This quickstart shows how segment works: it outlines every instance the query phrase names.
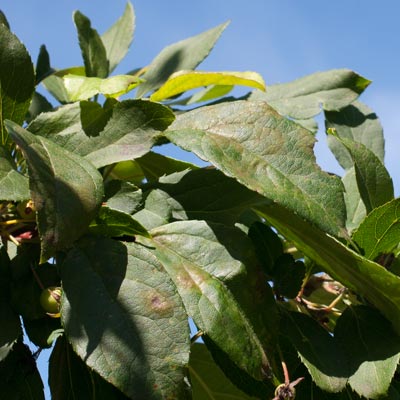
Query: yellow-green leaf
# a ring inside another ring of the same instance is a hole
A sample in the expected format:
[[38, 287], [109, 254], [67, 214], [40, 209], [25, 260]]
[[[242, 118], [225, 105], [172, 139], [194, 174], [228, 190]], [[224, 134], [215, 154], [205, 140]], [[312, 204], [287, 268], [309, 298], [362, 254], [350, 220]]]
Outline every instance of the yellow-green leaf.
[[104, 79], [93, 77], [88, 77], [70, 74], [63, 77], [65, 87], [67, 91], [69, 99], [72, 101], [79, 101], [86, 100], [96, 95], [101, 94], [107, 97], [117, 97], [128, 92], [134, 88], [140, 83], [142, 82], [139, 78], [131, 75], [119, 75]]
[[171, 75], [164, 85], [149, 98], [153, 101], [160, 101], [184, 92], [201, 87], [212, 85], [238, 85], [247, 86], [265, 91], [265, 83], [260, 74], [251, 71], [243, 72], [215, 72], [193, 71], [180, 71]]

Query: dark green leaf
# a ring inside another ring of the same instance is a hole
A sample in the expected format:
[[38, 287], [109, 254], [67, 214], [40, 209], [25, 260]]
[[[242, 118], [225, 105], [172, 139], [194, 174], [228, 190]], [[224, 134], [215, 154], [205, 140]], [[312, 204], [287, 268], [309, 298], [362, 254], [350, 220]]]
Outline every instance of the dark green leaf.
[[349, 361], [350, 373], [349, 384], [358, 394], [369, 399], [376, 399], [386, 394], [400, 359], [400, 337], [394, 332], [390, 323], [376, 310], [365, 306], [349, 307], [337, 321], [335, 332], [335, 337], [343, 348], [347, 355]]
[[365, 218], [353, 235], [353, 239], [364, 252], [366, 258], [373, 260], [381, 253], [389, 253], [397, 246], [400, 241], [400, 199], [395, 199], [382, 206], [375, 209]]
[[87, 136], [92, 137], [98, 136], [100, 132], [104, 129], [111, 116], [113, 111], [112, 107], [108, 108], [104, 108], [99, 104], [95, 102], [87, 101], [80, 101], [80, 118], [81, 126], [83, 130]]
[[[325, 111], [325, 123], [327, 129], [334, 128], [339, 138], [347, 138], [360, 143], [373, 152], [383, 164], [384, 152], [384, 143], [382, 127], [375, 113], [369, 107], [358, 101], [356, 101], [339, 111]], [[335, 136], [327, 135], [328, 145], [340, 164], [345, 169], [350, 169], [353, 165], [353, 161], [351, 155]]]
[[[232, 294], [227, 288], [228, 281], [233, 281], [245, 272], [245, 266], [240, 260], [243, 255], [243, 250], [249, 248], [241, 243], [238, 237], [244, 235], [240, 230], [215, 224], [210, 225], [202, 221], [182, 221], [159, 227], [151, 231], [152, 239], [148, 240], [137, 238], [142, 242], [157, 248], [155, 253], [174, 282], [190, 317], [192, 317], [196, 325], [206, 334], [242, 369], [255, 378], [260, 380], [270, 373], [270, 367], [265, 353], [251, 323]], [[225, 246], [230, 242], [229, 251]]]
[[59, 250], [63, 250], [68, 247], [85, 232], [89, 224], [93, 219], [102, 201], [103, 193], [103, 179], [94, 166], [77, 155], [65, 150], [49, 140], [32, 134], [10, 121], [7, 121], [7, 128], [14, 141], [20, 146], [28, 163], [31, 194], [38, 213], [38, 227], [41, 240], [41, 261], [45, 261]]
[[44, 400], [43, 384], [41, 378], [37, 369], [36, 362], [31, 352], [27, 346], [20, 342], [17, 342], [8, 356], [5, 360], [0, 362], [1, 392], [2, 398], [9, 400]]
[[104, 33], [101, 38], [105, 48], [109, 65], [109, 72], [110, 74], [126, 55], [132, 42], [135, 25], [135, 19], [134, 10], [131, 3], [128, 1], [124, 13], [113, 26]]
[[254, 92], [251, 97], [252, 100], [262, 100], [267, 102], [281, 114], [296, 119], [307, 119], [315, 116], [320, 113], [322, 109], [329, 111], [337, 111], [347, 106], [358, 98], [358, 97], [370, 83], [370, 81], [350, 70], [346, 69], [337, 69], [312, 74], [293, 81], [288, 83], [272, 85], [268, 86], [267, 92]]
[[216, 42], [228, 24], [224, 23], [216, 27], [197, 35], [168, 46], [161, 51], [151, 63], [143, 77], [146, 82], [140, 86], [137, 91], [137, 96], [140, 97], [149, 92], [160, 87], [169, 77], [173, 73], [182, 70], [193, 70], [206, 58], [214, 46]]
[[18, 39], [3, 23], [0, 23], [0, 91], [1, 143], [3, 146], [6, 142], [6, 133], [3, 126], [3, 121], [9, 119], [20, 124], [24, 121], [34, 90], [34, 85], [35, 79], [33, 65], [30, 57], [25, 47]]
[[183, 171], [189, 169], [196, 169], [200, 168], [191, 163], [179, 160], [172, 158], [154, 152], [150, 152], [135, 160], [140, 166], [145, 175], [146, 179], [149, 181], [157, 181], [161, 177], [165, 175], [169, 175], [175, 172]]
[[31, 103], [26, 117], [26, 121], [29, 123], [30, 122], [43, 112], [48, 112], [52, 110], [53, 108], [52, 104], [42, 95], [39, 93], [35, 91], [33, 95]]
[[79, 42], [84, 62], [87, 77], [91, 77], [106, 78], [109, 73], [109, 64], [105, 47], [97, 31], [91, 27], [91, 23], [88, 18], [78, 11], [75, 11], [73, 16], [78, 34]]
[[54, 72], [54, 69], [51, 68], [50, 62], [50, 58], [45, 45], [41, 45], [36, 65], [36, 85], [38, 85], [41, 81]]
[[277, 205], [273, 204], [259, 209], [260, 214], [266, 218], [280, 233], [293, 242], [304, 254], [310, 258], [332, 277], [350, 289], [363, 296], [379, 309], [392, 323], [398, 333], [400, 333], [400, 321], [397, 317], [400, 312], [400, 278], [394, 275], [381, 266], [359, 255], [331, 236], [326, 234], [297, 216]]
[[295, 298], [298, 294], [300, 290], [305, 274], [305, 270], [304, 263], [300, 261], [295, 261], [293, 257], [289, 254], [282, 254], [276, 261], [274, 267], [274, 272], [273, 276], [274, 284], [274, 291], [280, 295], [289, 298]]
[[283, 253], [283, 246], [281, 240], [277, 234], [268, 226], [260, 222], [255, 222], [250, 228], [248, 234], [255, 246], [255, 249], [259, 260], [267, 274], [271, 277], [273, 275], [273, 271], [275, 262]]
[[60, 337], [57, 341], [50, 357], [49, 364], [49, 382], [52, 398], [59, 400], [83, 399], [110, 400], [127, 400], [128, 398], [122, 394], [119, 390], [104, 380], [94, 371], [87, 367], [85, 363], [74, 353], [71, 347], [66, 341], [64, 337]]
[[233, 385], [215, 363], [204, 344], [194, 344], [191, 348], [189, 367], [190, 378], [192, 386], [193, 400], [213, 400], [217, 398], [220, 400], [238, 400], [255, 399], [257, 398], [248, 396]]
[[141, 220], [151, 217], [149, 213], [160, 216], [159, 221], [167, 221], [193, 219], [213, 221], [228, 224], [232, 224], [238, 221], [240, 216], [246, 209], [259, 202], [266, 202], [263, 197], [241, 185], [233, 179], [226, 176], [216, 169], [203, 168], [203, 169], [190, 170], [160, 178], [159, 182], [151, 186], [152, 188], [146, 199], [144, 210], [140, 214]]
[[155, 399], [172, 398], [185, 398], [186, 389], [184, 381], [185, 367], [188, 361], [189, 351], [189, 331], [187, 317], [175, 288], [156, 258], [144, 247], [133, 243], [127, 244], [104, 238], [89, 238], [80, 242], [79, 246], [70, 251], [61, 267], [63, 291], [61, 314], [66, 334], [74, 349], [87, 365], [131, 398]]
[[343, 197], [343, 189], [339, 178], [323, 172], [316, 163], [313, 152], [314, 136], [307, 130], [280, 115], [264, 102], [254, 102], [239, 101], [230, 103], [204, 107], [178, 116], [176, 120], [166, 132], [167, 138], [179, 146], [194, 153], [201, 158], [210, 162], [227, 175], [235, 177], [240, 183], [288, 208], [319, 227], [335, 235], [342, 232], [345, 221], [345, 207]]
[[1, 200], [18, 201], [26, 200], [30, 198], [28, 178], [19, 172], [18, 172], [14, 161], [9, 154], [9, 153], [4, 147], [0, 146], [0, 196]]
[[19, 316], [12, 310], [10, 302], [10, 262], [5, 247], [0, 247], [0, 316], [1, 320], [0, 325], [1, 325], [0, 336], [0, 362], [6, 358], [16, 341], [21, 337], [22, 333]]
[[348, 372], [348, 368], [346, 355], [341, 350], [335, 339], [313, 319], [303, 314], [295, 312], [288, 312], [283, 315], [282, 325], [281, 329], [289, 338], [293, 345], [297, 350], [303, 362], [307, 368], [315, 383], [321, 388], [329, 392], [341, 392], [345, 387], [347, 382]]
[[124, 212], [120, 211], [104, 206], [102, 206], [94, 221], [89, 226], [89, 231], [97, 235], [101, 235], [110, 237], [129, 236], [142, 235], [149, 238], [149, 234], [145, 228], [130, 215]]
[[10, 26], [8, 21], [4, 13], [0, 10], [0, 23], [4, 24], [9, 30], [10, 28]]
[[54, 318], [47, 316], [43, 318], [32, 320], [28, 319], [24, 319], [24, 328], [26, 332], [31, 343], [41, 348], [49, 348], [53, 345], [54, 335], [58, 333], [62, 332], [62, 330], [59, 318]]
[[345, 138], [339, 138], [339, 140], [349, 152], [354, 164], [356, 178], [359, 192], [364, 203], [365, 204], [367, 213], [369, 213], [374, 209], [388, 202], [394, 198], [394, 192], [392, 179], [383, 164], [374, 153], [361, 143]]

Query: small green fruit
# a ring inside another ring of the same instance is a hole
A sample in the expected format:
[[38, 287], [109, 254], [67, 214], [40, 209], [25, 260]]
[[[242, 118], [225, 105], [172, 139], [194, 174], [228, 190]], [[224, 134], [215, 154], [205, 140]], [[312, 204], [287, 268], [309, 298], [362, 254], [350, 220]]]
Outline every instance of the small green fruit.
[[55, 317], [59, 316], [60, 306], [60, 301], [62, 290], [60, 287], [56, 287], [52, 286], [43, 290], [40, 296], [40, 303], [43, 309], [51, 316]]
[[117, 163], [112, 169], [110, 175], [112, 178], [125, 181], [129, 181], [135, 183], [139, 183], [143, 180], [144, 176], [143, 172], [140, 166], [136, 161], [132, 160], [128, 160], [126, 161], [122, 161]]

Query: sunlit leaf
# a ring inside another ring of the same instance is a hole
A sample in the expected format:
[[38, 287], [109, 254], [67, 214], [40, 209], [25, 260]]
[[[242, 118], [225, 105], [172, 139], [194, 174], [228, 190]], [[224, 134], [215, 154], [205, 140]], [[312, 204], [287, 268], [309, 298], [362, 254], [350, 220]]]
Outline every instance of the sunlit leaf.
[[343, 230], [345, 209], [342, 186], [339, 178], [323, 172], [316, 163], [313, 152], [314, 136], [307, 130], [281, 116], [264, 102], [254, 102], [239, 101], [231, 103], [210, 106], [188, 112], [179, 116], [166, 132], [167, 137], [174, 143], [185, 149], [193, 152], [201, 158], [210, 162], [227, 175], [235, 178], [245, 186], [290, 209], [309, 221], [333, 234], [338, 234]]
[[67, 92], [68, 98], [71, 101], [77, 101], [86, 100], [100, 94], [102, 94], [107, 97], [116, 97], [125, 94], [133, 89], [141, 82], [140, 78], [130, 75], [117, 75], [104, 79], [93, 77], [85, 77], [77, 75], [71, 75], [71, 74], [63, 77], [65, 88]]
[[179, 71], [170, 76], [166, 82], [154, 93], [149, 97], [153, 101], [160, 101], [174, 96], [187, 91], [201, 87], [213, 85], [241, 85], [256, 88], [261, 90], [265, 90], [265, 84], [263, 79], [258, 73], [252, 72], [216, 72], [194, 71]]
[[400, 241], [400, 199], [395, 199], [382, 206], [375, 209], [364, 219], [358, 228], [353, 234], [353, 238], [358, 245], [363, 251], [366, 258], [374, 260], [380, 253], [390, 253], [397, 246]]

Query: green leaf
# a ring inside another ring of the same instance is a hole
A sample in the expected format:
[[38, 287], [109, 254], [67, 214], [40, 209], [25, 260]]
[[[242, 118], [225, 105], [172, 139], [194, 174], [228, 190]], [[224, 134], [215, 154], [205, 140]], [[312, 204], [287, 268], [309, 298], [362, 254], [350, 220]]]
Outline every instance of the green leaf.
[[358, 97], [370, 83], [370, 81], [350, 70], [346, 69], [337, 69], [312, 74], [293, 81], [288, 83], [272, 85], [268, 86], [267, 93], [257, 92], [252, 93], [251, 99], [266, 101], [281, 114], [296, 119], [307, 119], [315, 116], [321, 112], [321, 108], [328, 111], [337, 111], [347, 106], [358, 98]]
[[31, 195], [38, 213], [38, 226], [41, 243], [41, 261], [43, 262], [54, 255], [57, 251], [66, 249], [87, 230], [88, 225], [93, 219], [102, 201], [103, 193], [103, 182], [102, 177], [93, 165], [76, 155], [60, 147], [54, 143], [44, 138], [36, 136], [8, 120], [7, 128], [11, 136], [21, 149], [28, 164]]
[[239, 400], [256, 399], [256, 397], [250, 397], [235, 387], [232, 382], [228, 380], [224, 374], [215, 363], [208, 351], [205, 345], [195, 343], [191, 348], [189, 367], [190, 378], [192, 386], [193, 400], [212, 400], [216, 399], [221, 400]]
[[22, 336], [22, 331], [19, 316], [15, 313], [11, 307], [10, 300], [11, 295], [10, 292], [10, 261], [6, 251], [6, 248], [2, 246], [0, 249], [0, 316], [1, 320], [0, 341], [0, 362], [5, 359], [18, 339]]
[[271, 277], [273, 274], [274, 265], [276, 261], [283, 253], [283, 245], [281, 240], [277, 234], [268, 226], [261, 222], [257, 222], [252, 224], [249, 230], [248, 234], [250, 238], [253, 242], [255, 246], [255, 250], [259, 260], [263, 267], [269, 277]]
[[400, 199], [398, 198], [389, 202], [386, 204], [373, 210], [362, 222], [358, 228], [354, 233], [352, 238], [363, 251], [366, 258], [373, 260], [380, 254], [384, 253], [386, 254], [391, 252], [397, 246], [400, 241]]
[[257, 209], [261, 215], [265, 218], [283, 235], [290, 240], [306, 255], [313, 260], [326, 272], [345, 286], [359, 294], [380, 310], [385, 317], [392, 322], [396, 332], [400, 334], [400, 321], [398, 317], [400, 310], [400, 278], [389, 272], [382, 266], [367, 259], [356, 253], [331, 236], [323, 232], [305, 221], [297, 215], [275, 204], [274, 204]]
[[32, 61], [25, 47], [18, 39], [4, 24], [0, 23], [0, 119], [1, 141], [2, 146], [6, 143], [6, 133], [3, 126], [4, 120], [9, 119], [17, 123], [22, 124], [28, 111], [30, 102], [34, 91], [35, 76]]
[[53, 107], [49, 101], [43, 96], [39, 93], [35, 91], [33, 95], [31, 103], [26, 117], [26, 121], [29, 123], [30, 122], [43, 112], [47, 112], [52, 111]]
[[190, 97], [186, 103], [188, 105], [213, 100], [217, 98], [222, 97], [226, 95], [231, 92], [234, 87], [233, 85], [212, 85], [197, 93]]
[[141, 97], [152, 90], [157, 89], [166, 81], [172, 73], [183, 70], [193, 70], [206, 58], [214, 46], [216, 42], [229, 23], [225, 23], [216, 27], [197, 35], [170, 45], [163, 49], [153, 60], [145, 73], [142, 77], [146, 82], [137, 89], [137, 96]]
[[48, 348], [52, 347], [55, 336], [62, 334], [63, 330], [61, 327], [60, 319], [47, 316], [37, 319], [32, 320], [28, 319], [24, 319], [24, 328], [28, 336], [30, 342], [36, 346], [42, 348]]
[[63, 77], [64, 84], [69, 101], [75, 102], [76, 101], [87, 100], [99, 94], [102, 94], [107, 97], [117, 97], [127, 93], [136, 87], [142, 81], [140, 78], [130, 75], [118, 75], [103, 79], [95, 77], [87, 77], [69, 74]]
[[26, 200], [30, 198], [28, 178], [19, 172], [18, 171], [14, 161], [9, 154], [9, 153], [4, 147], [0, 146], [0, 196], [1, 200], [15, 201], [19, 201]]
[[175, 172], [198, 169], [199, 167], [194, 164], [187, 162], [179, 160], [160, 154], [153, 152], [149, 152], [141, 157], [135, 160], [140, 166], [145, 175], [146, 179], [149, 181], [157, 181], [161, 177], [165, 175], [169, 175]]
[[334, 335], [346, 353], [350, 364], [350, 373], [349, 384], [359, 395], [369, 399], [377, 399], [386, 394], [388, 390], [400, 359], [400, 338], [394, 331], [390, 323], [376, 310], [366, 306], [357, 306], [348, 308], [337, 321]]
[[288, 254], [282, 254], [276, 261], [274, 267], [274, 272], [273, 276], [274, 284], [274, 291], [280, 295], [289, 298], [295, 298], [298, 294], [301, 288], [305, 275], [305, 267], [303, 262], [299, 261], [295, 261], [292, 255]]
[[38, 85], [41, 81], [54, 72], [55, 71], [51, 68], [50, 61], [50, 57], [48, 53], [45, 45], [41, 45], [36, 65], [36, 79], [35, 84]]
[[60, 70], [45, 78], [42, 82], [47, 91], [52, 94], [54, 98], [62, 104], [70, 103], [71, 101], [69, 98], [67, 91], [64, 84], [63, 76], [70, 74], [74, 75], [85, 76], [85, 67], [72, 67], [66, 69]]
[[388, 172], [382, 163], [374, 153], [361, 143], [345, 138], [339, 138], [339, 140], [349, 152], [354, 164], [356, 178], [357, 182], [358, 190], [365, 205], [367, 213], [369, 213], [374, 209], [388, 202], [394, 198], [394, 190], [392, 180]]
[[345, 387], [347, 382], [348, 368], [346, 355], [342, 352], [335, 339], [313, 319], [301, 313], [295, 312], [286, 312], [283, 316], [281, 329], [289, 338], [291, 342], [298, 352], [301, 359], [307, 368], [314, 382], [322, 389], [329, 392], [341, 392]]
[[5, 360], [0, 362], [1, 390], [1, 394], [4, 399], [11, 400], [19, 400], [23, 399], [36, 400], [44, 400], [43, 384], [39, 373], [37, 369], [36, 362], [31, 352], [27, 346], [21, 342], [17, 342], [8, 356]]
[[206, 86], [215, 85], [241, 85], [256, 88], [265, 91], [265, 84], [263, 78], [258, 73], [252, 72], [216, 72], [194, 71], [180, 71], [171, 75], [165, 83], [154, 93], [149, 97], [153, 101], [161, 101], [190, 90]]
[[106, 183], [105, 188], [106, 205], [112, 209], [121, 211], [128, 214], [132, 214], [139, 209], [142, 201], [142, 191], [132, 184], [128, 182], [123, 182], [114, 180]]
[[120, 211], [104, 206], [102, 206], [94, 221], [89, 226], [89, 231], [94, 234], [112, 237], [142, 235], [146, 237], [150, 237], [146, 229], [130, 215], [124, 212]]
[[[244, 273], [246, 267], [240, 260], [244, 250], [237, 235], [244, 235], [240, 230], [202, 221], [181, 221], [162, 226], [151, 231], [152, 239], [148, 240], [137, 238], [140, 242], [156, 248], [155, 254], [164, 266], [167, 272], [175, 284], [188, 313], [200, 330], [206, 334], [242, 369], [255, 378], [261, 380], [270, 373], [270, 367], [265, 353], [251, 323], [230, 291], [226, 287], [229, 281]], [[220, 241], [232, 243], [228, 250]], [[245, 246], [246, 252], [249, 248]]]
[[185, 398], [186, 387], [184, 381], [185, 369], [189, 356], [189, 330], [187, 316], [174, 286], [160, 264], [147, 248], [134, 243], [126, 244], [105, 238], [88, 238], [68, 253], [61, 267], [61, 274], [63, 285], [61, 316], [66, 335], [76, 352], [90, 368], [94, 370], [129, 397], [146, 399]]
[[74, 11], [73, 17], [78, 33], [79, 42], [84, 62], [86, 74], [87, 77], [91, 77], [106, 78], [109, 73], [109, 62], [107, 58], [106, 50], [101, 38], [96, 30], [91, 27], [91, 23], [88, 18], [78, 11]]
[[83, 398], [88, 399], [97, 398], [107, 400], [126, 400], [129, 398], [122, 394], [119, 390], [104, 380], [94, 371], [88, 368], [84, 362], [74, 353], [71, 347], [66, 341], [65, 337], [61, 337], [57, 340], [49, 360], [49, 385], [51, 392], [52, 398], [59, 400], [66, 400]]
[[2, 25], [3, 23], [6, 28], [10, 29], [10, 26], [8, 21], [4, 13], [0, 10], [0, 22]]
[[238, 221], [241, 214], [251, 206], [257, 203], [266, 201], [263, 197], [241, 185], [235, 180], [226, 176], [216, 169], [203, 168], [203, 169], [188, 170], [160, 178], [159, 182], [150, 185], [150, 190], [145, 193], [146, 197], [144, 208], [135, 215], [144, 225], [150, 229], [175, 220], [200, 219], [228, 224], [233, 224]]
[[105, 48], [109, 65], [109, 73], [111, 73], [126, 55], [132, 42], [135, 26], [135, 19], [134, 10], [131, 3], [128, 1], [123, 15], [119, 18], [117, 22], [110, 27], [101, 37], [103, 43]]
[[167, 138], [179, 146], [194, 153], [201, 158], [210, 162], [227, 175], [234, 177], [245, 186], [290, 209], [312, 223], [333, 234], [339, 234], [344, 228], [345, 210], [342, 185], [338, 177], [332, 176], [322, 171], [316, 163], [313, 148], [315, 138], [310, 132], [280, 115], [264, 102], [255, 102], [238, 101], [230, 103], [203, 107], [178, 116], [176, 120], [166, 132]]
[[116, 102], [112, 107], [112, 114], [103, 130], [94, 137], [89, 137], [84, 130], [82, 124], [86, 107], [77, 103], [64, 106], [53, 112], [40, 115], [28, 127], [29, 131], [36, 134], [50, 139], [66, 149], [85, 157], [98, 168], [118, 162], [137, 158], [147, 153], [156, 142], [161, 133], [171, 124], [175, 117], [170, 109], [160, 104], [142, 100], [127, 100], [120, 102]]
[[342, 179], [345, 191], [344, 192], [344, 198], [346, 206], [346, 227], [349, 233], [358, 227], [367, 214], [365, 205], [361, 198], [358, 187], [356, 176], [355, 168], [353, 167], [348, 169]]
[[[356, 142], [362, 143], [365, 147], [372, 151], [379, 160], [383, 163], [384, 153], [384, 146], [383, 129], [375, 113], [369, 107], [358, 101], [356, 101], [339, 111], [325, 111], [325, 124], [327, 129], [331, 128], [335, 129], [338, 137], [351, 139]], [[353, 166], [353, 161], [351, 156], [348, 151], [335, 136], [328, 135], [327, 139], [329, 147], [342, 167], [347, 170]]]

